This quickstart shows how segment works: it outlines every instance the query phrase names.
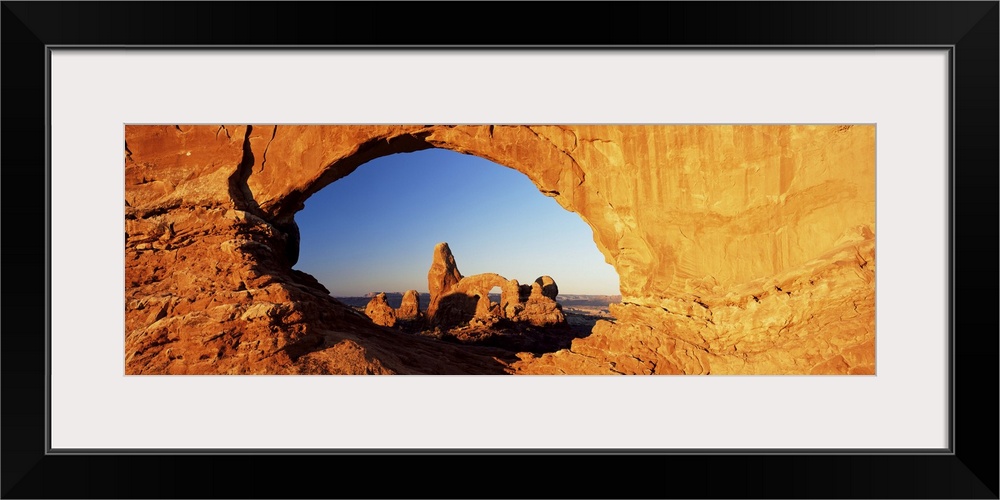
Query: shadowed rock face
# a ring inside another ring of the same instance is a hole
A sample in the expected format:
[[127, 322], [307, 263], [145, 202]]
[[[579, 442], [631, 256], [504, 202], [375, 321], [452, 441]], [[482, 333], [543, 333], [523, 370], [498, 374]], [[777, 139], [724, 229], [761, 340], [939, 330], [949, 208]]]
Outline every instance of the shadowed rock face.
[[[503, 277], [494, 273], [485, 273], [461, 278], [457, 283], [442, 291], [441, 298], [442, 305], [438, 310], [437, 316], [431, 317], [433, 324], [444, 327], [449, 327], [467, 323], [474, 319], [489, 324], [500, 317], [498, 305], [495, 310], [488, 296], [490, 290], [497, 286], [502, 286], [507, 280]], [[434, 273], [433, 266], [430, 273]], [[451, 308], [455, 310], [446, 310]]]
[[[395, 337], [332, 299], [312, 277], [290, 270], [297, 257], [298, 233], [293, 217], [310, 195], [379, 155], [439, 147], [479, 156], [524, 172], [543, 193], [579, 215], [593, 228], [595, 245], [620, 274], [622, 303], [611, 307], [617, 322], [599, 322], [590, 336], [574, 341], [572, 349], [523, 359], [510, 368], [521, 373], [874, 373], [874, 126], [406, 126], [127, 126], [125, 130], [126, 234], [126, 373], [486, 373], [491, 356]], [[444, 259], [438, 290], [462, 278]]]

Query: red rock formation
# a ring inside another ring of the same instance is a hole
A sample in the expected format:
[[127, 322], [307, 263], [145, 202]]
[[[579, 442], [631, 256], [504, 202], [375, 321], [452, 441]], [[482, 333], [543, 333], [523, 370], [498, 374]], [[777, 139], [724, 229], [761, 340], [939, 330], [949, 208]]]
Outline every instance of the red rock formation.
[[[293, 218], [308, 196], [377, 156], [438, 146], [486, 158], [525, 173], [543, 193], [581, 216], [593, 229], [595, 244], [619, 273], [623, 303], [614, 307], [615, 323], [599, 323], [591, 336], [574, 342], [572, 349], [520, 361], [513, 368], [521, 373], [874, 373], [874, 126], [615, 126], [593, 125], [555, 126], [129, 126], [125, 129], [126, 277], [126, 373], [312, 373], [449, 372], [482, 370], [481, 358], [458, 350], [444, 357], [412, 337], [391, 337], [348, 308], [338, 305], [313, 278], [291, 270], [298, 253], [298, 232]], [[462, 275], [445, 265], [433, 294], [457, 284]], [[434, 352], [422, 365], [395, 353]]]
[[400, 307], [396, 312], [396, 318], [400, 320], [407, 320], [411, 321], [420, 319], [422, 316], [420, 309], [420, 302], [419, 293], [415, 290], [408, 290], [403, 295]]
[[464, 277], [454, 286], [449, 290], [448, 294], [457, 293], [461, 293], [472, 296], [487, 296], [490, 290], [503, 284], [507, 281], [504, 277], [494, 273], [484, 273], [475, 275]]
[[378, 293], [370, 300], [365, 309], [365, 314], [376, 324], [381, 326], [392, 327], [396, 325], [396, 315], [395, 311], [388, 303], [385, 293]]
[[493, 326], [502, 318], [500, 309], [498, 304], [491, 301], [488, 295], [480, 295], [477, 301], [473, 319], [470, 323], [476, 326], [487, 327]]
[[[125, 190], [125, 369], [128, 374], [434, 373], [503, 373], [490, 350], [465, 348], [375, 328], [366, 317], [332, 299], [327, 290], [309, 275], [292, 270], [297, 246], [297, 230], [293, 223], [275, 221], [261, 211], [246, 188], [246, 178], [258, 163], [272, 129], [244, 126], [126, 126]], [[393, 353], [398, 349], [411, 354], [403, 359]]]
[[546, 276], [537, 279], [531, 286], [531, 292], [528, 299], [524, 302], [522, 311], [512, 318], [515, 321], [527, 322], [535, 326], [542, 327], [561, 325], [566, 323], [566, 319], [559, 304], [553, 299], [557, 294], [558, 289], [551, 278]]
[[490, 326], [494, 324], [503, 316], [498, 304], [492, 302], [489, 296], [489, 291], [495, 287], [503, 285], [508, 281], [503, 277], [494, 273], [484, 273], [462, 278], [452, 289], [448, 295], [463, 295], [469, 298], [464, 302], [471, 303], [471, 299], [475, 299], [475, 308], [472, 312], [472, 317], [466, 320], [465, 315], [466, 310], [463, 309], [463, 314], [459, 316], [459, 320], [473, 321], [480, 326]]
[[[628, 321], [599, 321], [588, 338], [574, 340], [570, 349], [538, 357], [526, 355], [514, 366], [519, 374], [579, 373], [584, 374], [775, 374], [781, 366], [782, 373], [823, 374], [874, 374], [874, 244], [870, 239], [847, 242], [809, 265], [732, 288], [728, 294], [697, 298], [687, 308], [658, 312], [635, 304], [623, 303], [610, 305], [612, 315]], [[640, 349], [646, 350], [642, 356], [631, 356]]]
[[428, 274], [428, 284], [430, 299], [426, 315], [430, 319], [434, 318], [443, 295], [450, 291], [462, 278], [450, 249], [447, 243], [440, 243], [435, 246], [431, 267]]
[[[555, 281], [549, 276], [540, 277], [528, 288], [529, 292], [527, 298], [516, 280], [509, 280], [495, 273], [484, 273], [462, 278], [444, 293], [440, 295], [440, 302], [434, 324], [446, 327], [471, 322], [481, 326], [494, 325], [499, 319], [507, 319], [516, 322], [522, 322], [541, 327], [562, 325], [566, 323], [561, 307], [554, 299], [559, 292]], [[492, 303], [488, 295], [494, 287], [501, 287], [501, 304]], [[434, 276], [439, 271], [433, 267], [428, 276]], [[454, 256], [450, 260], [454, 264]]]

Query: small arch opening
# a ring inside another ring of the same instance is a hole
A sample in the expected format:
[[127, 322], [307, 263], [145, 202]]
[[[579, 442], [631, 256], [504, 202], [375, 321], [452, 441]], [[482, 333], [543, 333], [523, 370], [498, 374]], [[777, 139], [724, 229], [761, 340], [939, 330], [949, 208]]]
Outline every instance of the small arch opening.
[[495, 286], [488, 291], [488, 296], [491, 304], [501, 304], [501, 298], [502, 290], [500, 286]]

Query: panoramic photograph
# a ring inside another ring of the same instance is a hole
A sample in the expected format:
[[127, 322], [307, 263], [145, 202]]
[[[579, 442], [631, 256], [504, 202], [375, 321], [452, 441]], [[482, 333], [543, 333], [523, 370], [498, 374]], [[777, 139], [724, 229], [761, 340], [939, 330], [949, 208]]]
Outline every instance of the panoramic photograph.
[[875, 375], [875, 126], [869, 124], [787, 125], [489, 125], [420, 125], [172, 124], [124, 126], [125, 215], [124, 370], [126, 375]]

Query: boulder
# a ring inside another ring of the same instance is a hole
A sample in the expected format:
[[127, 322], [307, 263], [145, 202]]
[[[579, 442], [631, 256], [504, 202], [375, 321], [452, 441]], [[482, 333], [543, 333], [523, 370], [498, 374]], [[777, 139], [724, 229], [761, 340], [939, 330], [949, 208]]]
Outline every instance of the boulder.
[[420, 303], [419, 293], [415, 290], [408, 290], [403, 295], [400, 307], [396, 312], [396, 318], [399, 320], [416, 320], [421, 318]]
[[382, 326], [391, 327], [395, 326], [396, 322], [396, 315], [395, 311], [388, 303], [385, 293], [379, 293], [370, 300], [365, 309], [365, 313], [374, 323]]

